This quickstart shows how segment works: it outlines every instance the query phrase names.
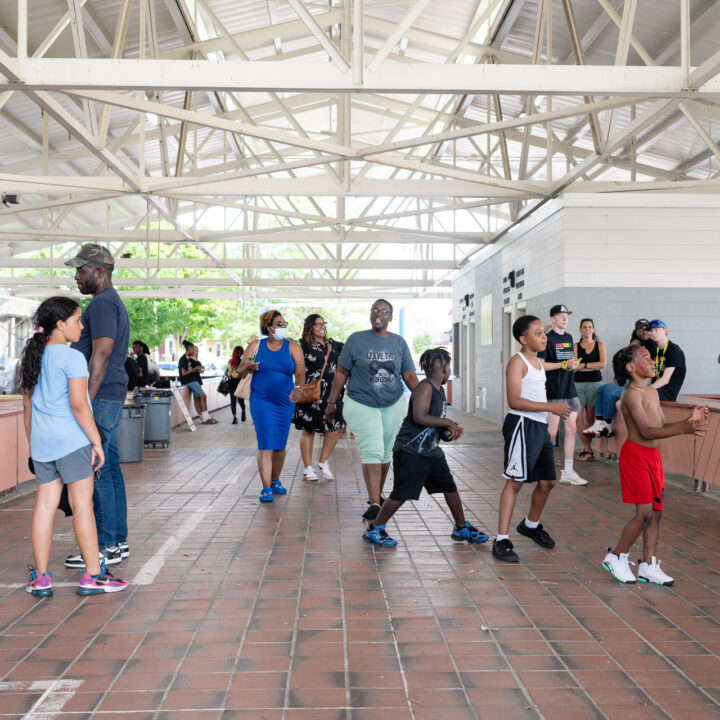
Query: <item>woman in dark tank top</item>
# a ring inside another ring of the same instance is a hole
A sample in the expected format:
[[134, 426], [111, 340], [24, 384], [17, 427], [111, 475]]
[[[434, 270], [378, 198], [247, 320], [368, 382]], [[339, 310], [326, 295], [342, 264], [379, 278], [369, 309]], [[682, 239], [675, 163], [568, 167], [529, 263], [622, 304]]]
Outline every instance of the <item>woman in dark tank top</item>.
[[592, 426], [595, 420], [595, 402], [598, 389], [602, 383], [602, 375], [601, 370], [606, 364], [606, 354], [605, 345], [597, 337], [593, 320], [589, 318], [583, 318], [580, 324], [581, 337], [579, 342], [575, 344], [575, 356], [580, 364], [575, 373], [574, 379], [581, 407], [578, 417], [577, 427], [583, 450], [578, 455], [578, 461], [586, 462], [593, 460], [592, 438], [584, 435], [583, 430]]

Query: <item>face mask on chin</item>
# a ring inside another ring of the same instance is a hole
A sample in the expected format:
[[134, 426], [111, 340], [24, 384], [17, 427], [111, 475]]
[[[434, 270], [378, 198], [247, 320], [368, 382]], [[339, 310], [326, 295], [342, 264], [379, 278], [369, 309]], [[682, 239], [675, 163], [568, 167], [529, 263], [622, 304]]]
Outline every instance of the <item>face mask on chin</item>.
[[277, 340], [283, 340], [287, 338], [287, 328], [272, 328], [273, 337]]

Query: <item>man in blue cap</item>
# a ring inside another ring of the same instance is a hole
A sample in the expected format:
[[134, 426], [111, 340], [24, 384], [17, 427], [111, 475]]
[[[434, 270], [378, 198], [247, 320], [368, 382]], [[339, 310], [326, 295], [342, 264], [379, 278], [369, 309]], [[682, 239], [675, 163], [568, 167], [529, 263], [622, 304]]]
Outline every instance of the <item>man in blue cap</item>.
[[655, 380], [651, 386], [657, 389], [660, 401], [675, 401], [679, 393], [686, 374], [686, 365], [684, 353], [678, 345], [670, 341], [668, 337], [668, 327], [663, 319], [652, 319], [649, 324], [652, 340], [656, 343], [655, 358]]

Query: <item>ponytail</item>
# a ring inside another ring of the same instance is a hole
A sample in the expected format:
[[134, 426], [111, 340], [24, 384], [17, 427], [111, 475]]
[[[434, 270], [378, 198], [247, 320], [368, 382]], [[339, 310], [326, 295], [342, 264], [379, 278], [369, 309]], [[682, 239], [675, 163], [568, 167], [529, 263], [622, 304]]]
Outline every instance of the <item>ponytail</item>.
[[37, 328], [36, 332], [28, 339], [22, 353], [20, 365], [20, 389], [28, 395], [32, 395], [39, 378], [43, 353], [52, 333], [56, 328], [58, 321], [65, 321], [73, 315], [79, 306], [73, 299], [62, 296], [54, 296], [41, 303], [33, 317], [33, 322]]

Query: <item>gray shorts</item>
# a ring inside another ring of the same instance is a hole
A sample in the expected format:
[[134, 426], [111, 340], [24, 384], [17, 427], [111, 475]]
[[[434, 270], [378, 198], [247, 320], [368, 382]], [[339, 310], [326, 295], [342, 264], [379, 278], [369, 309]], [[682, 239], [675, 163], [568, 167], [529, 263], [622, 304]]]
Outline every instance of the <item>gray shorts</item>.
[[580, 411], [580, 403], [579, 398], [576, 396], [571, 398], [553, 399], [548, 399], [548, 402], [553, 403], [563, 403], [570, 406], [572, 412], [576, 412], [576, 413]]
[[85, 478], [90, 477], [95, 473], [91, 461], [92, 444], [88, 445], [54, 461], [45, 462], [33, 460], [37, 484], [45, 484], [51, 482], [60, 477], [65, 484], [69, 484]]

